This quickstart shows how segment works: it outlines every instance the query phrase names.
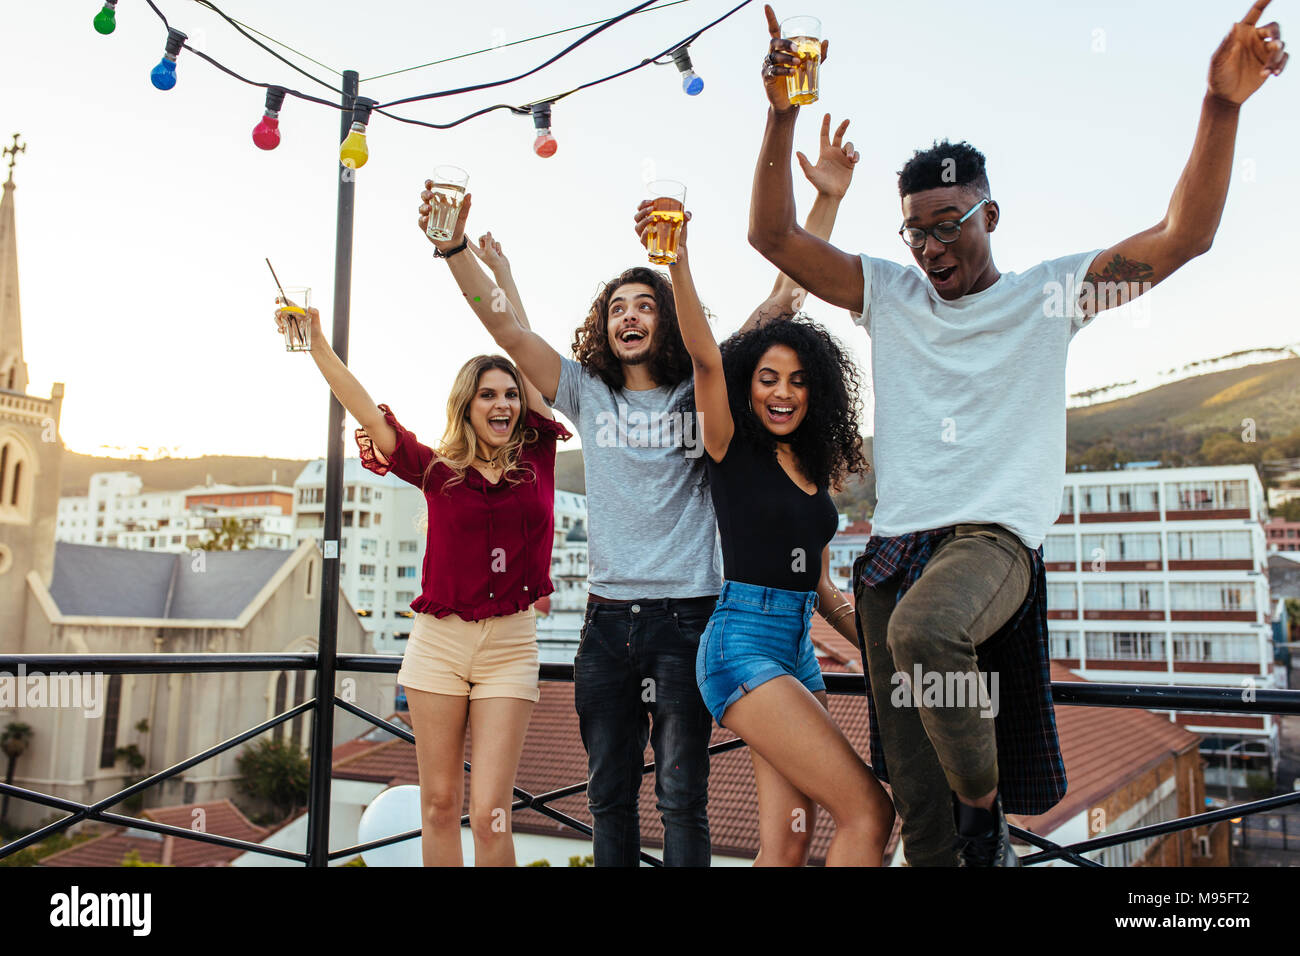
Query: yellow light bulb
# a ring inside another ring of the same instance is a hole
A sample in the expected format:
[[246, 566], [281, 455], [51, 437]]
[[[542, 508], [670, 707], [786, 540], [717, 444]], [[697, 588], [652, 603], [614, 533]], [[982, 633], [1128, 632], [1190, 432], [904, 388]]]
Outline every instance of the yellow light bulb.
[[360, 168], [367, 162], [369, 154], [365, 132], [365, 125], [355, 121], [340, 148], [340, 160], [343, 165], [352, 169]]

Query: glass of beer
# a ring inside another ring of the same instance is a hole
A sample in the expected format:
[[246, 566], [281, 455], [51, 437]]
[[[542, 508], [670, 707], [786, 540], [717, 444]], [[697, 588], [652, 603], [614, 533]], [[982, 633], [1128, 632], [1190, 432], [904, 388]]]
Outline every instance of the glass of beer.
[[684, 184], [675, 181], [657, 180], [647, 184], [647, 194], [653, 203], [650, 216], [650, 224], [643, 237], [652, 264], [672, 264], [677, 262], [677, 245], [680, 232], [685, 219], [684, 201], [686, 192]]
[[431, 239], [442, 241], [451, 240], [468, 183], [468, 173], [458, 167], [447, 165], [436, 166], [431, 180], [433, 184], [431, 191], [430, 211], [426, 233]]
[[310, 287], [286, 287], [276, 301], [284, 327], [287, 351], [311, 351], [311, 321], [306, 311], [310, 306]]
[[792, 105], [808, 105], [818, 100], [818, 76], [821, 53], [821, 23], [817, 18], [809, 16], [796, 16], [783, 21], [780, 26], [782, 37], [792, 40], [795, 48], [794, 52], [799, 58], [792, 74], [787, 77], [788, 87], [788, 99]]

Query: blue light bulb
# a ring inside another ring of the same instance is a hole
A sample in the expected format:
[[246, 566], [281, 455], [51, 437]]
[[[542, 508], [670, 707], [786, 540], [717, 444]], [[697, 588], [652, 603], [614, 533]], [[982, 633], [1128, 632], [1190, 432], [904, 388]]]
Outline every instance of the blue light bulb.
[[176, 84], [176, 59], [188, 38], [186, 34], [170, 27], [163, 57], [150, 73], [151, 83], [159, 90], [171, 90]]
[[152, 84], [159, 90], [171, 90], [176, 84], [176, 64], [174, 59], [164, 56], [151, 72], [150, 76]]
[[689, 95], [698, 95], [704, 89], [704, 81], [692, 70], [687, 70], [682, 77], [682, 85], [685, 92]]

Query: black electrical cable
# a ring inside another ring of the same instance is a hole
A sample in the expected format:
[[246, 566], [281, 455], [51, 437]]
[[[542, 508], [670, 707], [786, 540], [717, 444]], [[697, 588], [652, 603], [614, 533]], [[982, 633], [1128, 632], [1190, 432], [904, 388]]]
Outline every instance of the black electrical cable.
[[[650, 7], [657, 0], [649, 0], [617, 16], [605, 21], [545, 62], [523, 74], [503, 80], [409, 97], [374, 106], [372, 110], [399, 122], [437, 129], [448, 129], [495, 110], [506, 109], [517, 115], [531, 115], [531, 104], [520, 106], [501, 104], [483, 108], [451, 122], [442, 124], [408, 118], [391, 113], [381, 107], [460, 94], [512, 83], [536, 73], [555, 62], [593, 37], [617, 23]], [[725, 20], [753, 0], [743, 0], [730, 10], [655, 56], [644, 59], [633, 66], [579, 86], [559, 95], [534, 101], [538, 103], [553, 103], [574, 93], [633, 72], [658, 61], [679, 48], [694, 41], [705, 32]], [[184, 47], [228, 75], [249, 85], [261, 88], [279, 86], [288, 95], [341, 110], [350, 110], [352, 106], [338, 103], [275, 84], [248, 79], [205, 53], [185, 43]], [[243, 36], [310, 79], [341, 95], [343, 91], [305, 71], [248, 34], [236, 22], [208, 0], [195, 0], [227, 20]], [[168, 20], [152, 0], [145, 0], [169, 30]]]

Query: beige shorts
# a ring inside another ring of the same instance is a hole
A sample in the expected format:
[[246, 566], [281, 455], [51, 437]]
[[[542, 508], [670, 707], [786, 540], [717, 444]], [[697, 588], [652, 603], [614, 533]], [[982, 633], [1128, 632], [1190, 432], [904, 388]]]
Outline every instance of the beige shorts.
[[539, 659], [534, 608], [529, 608], [516, 613], [469, 623], [453, 613], [442, 618], [416, 612], [397, 681], [405, 688], [473, 699], [499, 697], [520, 698], [536, 702], [539, 697]]

